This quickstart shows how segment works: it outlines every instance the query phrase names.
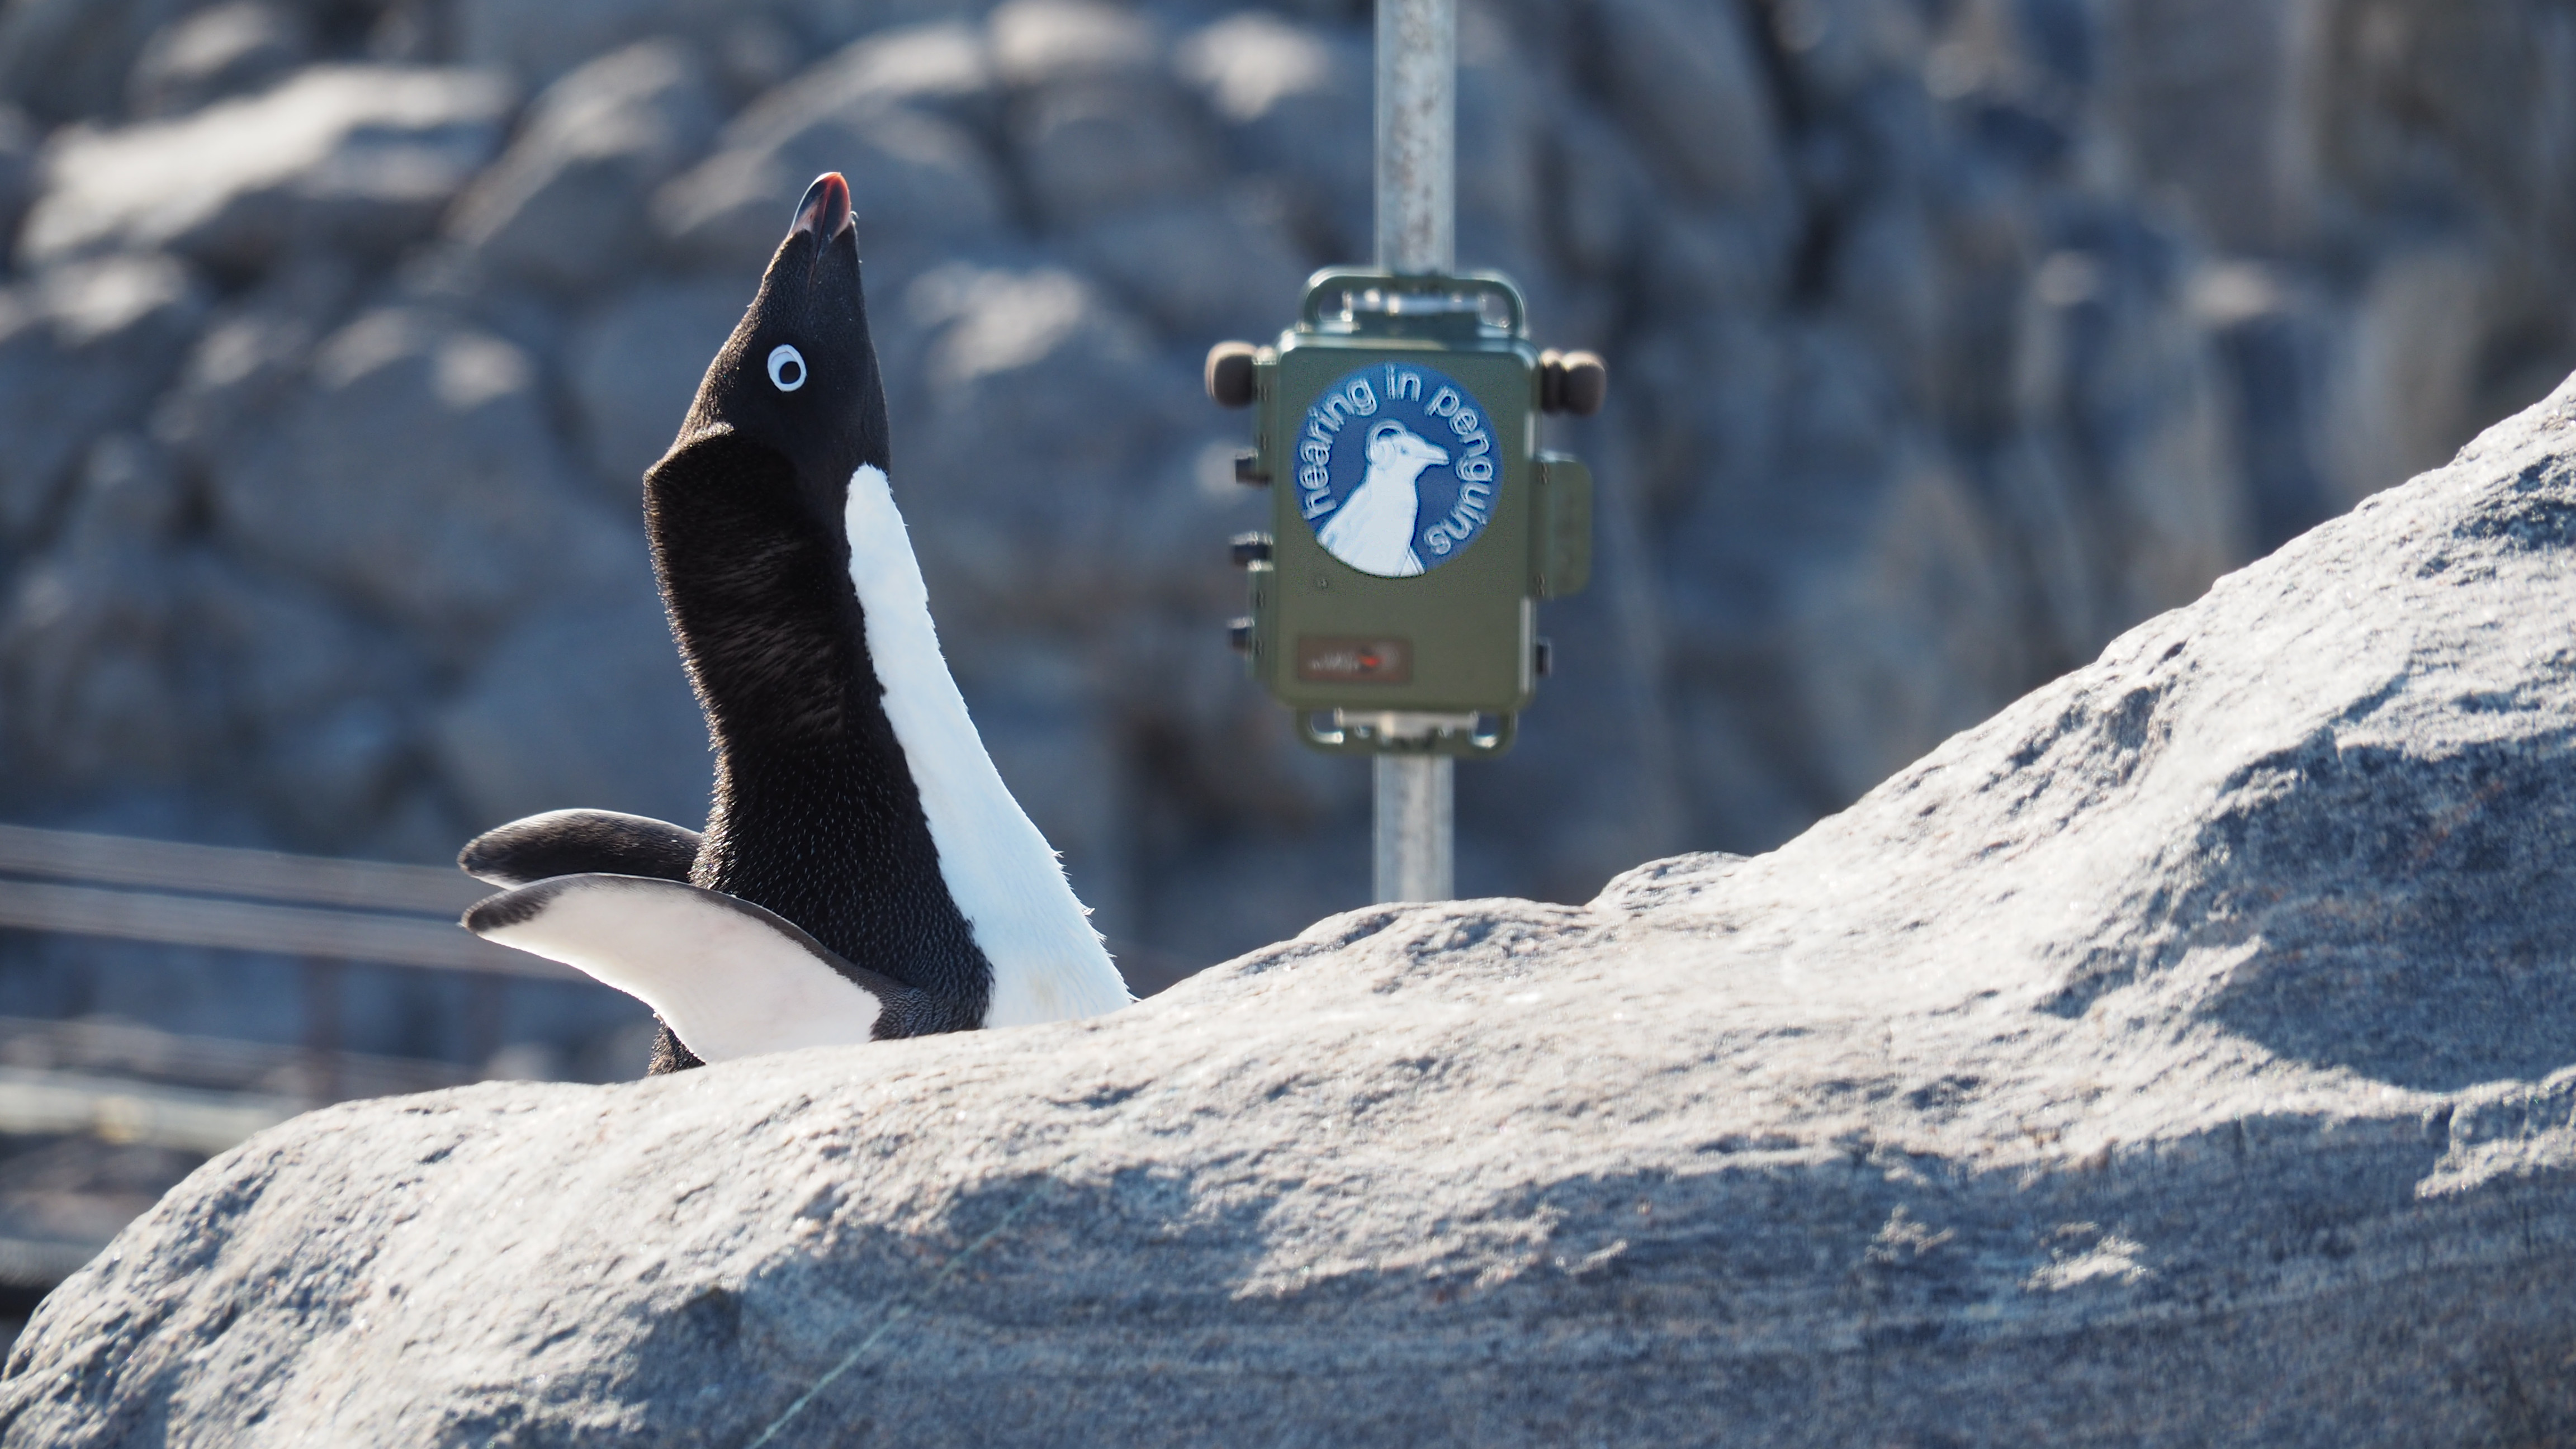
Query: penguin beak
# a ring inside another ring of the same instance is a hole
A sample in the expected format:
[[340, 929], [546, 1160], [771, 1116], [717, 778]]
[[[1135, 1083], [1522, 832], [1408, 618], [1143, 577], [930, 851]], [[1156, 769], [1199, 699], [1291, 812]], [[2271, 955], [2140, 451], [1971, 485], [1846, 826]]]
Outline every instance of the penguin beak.
[[850, 192], [842, 173], [827, 172], [817, 178], [809, 187], [797, 209], [790, 234], [809, 233], [819, 242], [828, 243], [853, 225]]

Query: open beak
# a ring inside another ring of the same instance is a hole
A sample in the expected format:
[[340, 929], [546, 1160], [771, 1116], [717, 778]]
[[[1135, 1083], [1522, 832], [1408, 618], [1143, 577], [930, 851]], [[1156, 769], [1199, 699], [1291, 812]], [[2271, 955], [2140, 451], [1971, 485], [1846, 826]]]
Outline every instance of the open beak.
[[809, 232], [820, 242], [829, 242], [853, 225], [850, 194], [845, 178], [839, 172], [827, 172], [815, 179], [799, 204], [790, 232]]

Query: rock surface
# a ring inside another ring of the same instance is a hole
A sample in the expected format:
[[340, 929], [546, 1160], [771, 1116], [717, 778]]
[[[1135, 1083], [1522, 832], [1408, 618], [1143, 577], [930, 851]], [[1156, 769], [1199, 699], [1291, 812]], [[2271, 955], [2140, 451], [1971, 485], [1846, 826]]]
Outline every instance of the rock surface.
[[2576, 382], [2435, 473], [2321, 528], [1946, 745], [1771, 855], [1678, 857], [1624, 874], [1586, 907], [1497, 900], [1355, 911], [1095, 1022], [790, 1055], [611, 1088], [487, 1086], [308, 1115], [210, 1163], [45, 1304], [0, 1378], [0, 1444], [337, 1443], [931, 1444], [1532, 1443], [2481, 1445], [2564, 1443], [2576, 1426], [2576, 1002], [2576, 753]]
[[293, 243], [385, 252], [421, 234], [497, 149], [512, 97], [496, 77], [467, 71], [374, 66], [320, 66], [267, 93], [224, 103], [187, 117], [106, 131], [71, 129], [48, 149], [45, 191], [26, 221], [20, 255], [35, 262], [117, 248], [167, 248], [223, 268], [256, 269]]

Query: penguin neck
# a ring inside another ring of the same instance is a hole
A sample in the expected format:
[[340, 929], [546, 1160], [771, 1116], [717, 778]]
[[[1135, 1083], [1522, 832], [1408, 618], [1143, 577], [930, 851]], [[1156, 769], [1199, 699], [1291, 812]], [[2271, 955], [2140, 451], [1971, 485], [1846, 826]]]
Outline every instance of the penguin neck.
[[886, 715], [836, 521], [819, 521], [788, 457], [730, 431], [702, 437], [667, 459], [648, 478], [648, 527], [675, 635], [709, 722], [717, 763], [715, 797], [691, 881], [766, 907], [849, 961], [935, 995], [954, 1009], [952, 1028], [979, 1026], [988, 1008], [992, 971], [943, 881], [922, 802]]

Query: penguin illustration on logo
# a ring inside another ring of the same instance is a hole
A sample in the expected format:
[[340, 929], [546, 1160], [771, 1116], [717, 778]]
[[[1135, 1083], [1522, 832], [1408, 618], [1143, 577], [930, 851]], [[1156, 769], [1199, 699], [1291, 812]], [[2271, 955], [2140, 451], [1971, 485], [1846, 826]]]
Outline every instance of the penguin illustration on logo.
[[1449, 375], [1420, 363], [1388, 362], [1354, 370], [1328, 385], [1307, 409], [1296, 442], [1296, 507], [1328, 554], [1355, 570], [1380, 578], [1419, 577], [1458, 557], [1490, 523], [1500, 479], [1496, 443], [1472, 395]]
[[983, 746], [940, 650], [920, 569], [891, 491], [885, 394], [868, 328], [848, 186], [833, 172], [812, 183], [738, 327], [712, 362], [672, 447], [643, 480], [649, 543], [678, 646], [708, 721], [717, 761], [715, 794], [706, 832], [602, 811], [559, 811], [502, 826], [466, 846], [459, 865], [506, 890], [468, 911], [463, 924], [483, 937], [570, 965], [645, 1002], [664, 1024], [653, 1072], [793, 1048], [1084, 1017], [1119, 1009], [1132, 999], [1048, 844], [1008, 791]]
[[1336, 558], [1366, 573], [1386, 577], [1411, 577], [1425, 572], [1413, 542], [1419, 510], [1418, 477], [1427, 466], [1449, 463], [1449, 453], [1419, 436], [1401, 422], [1388, 419], [1369, 428], [1365, 436], [1366, 475], [1360, 485], [1318, 533], [1319, 542]]

